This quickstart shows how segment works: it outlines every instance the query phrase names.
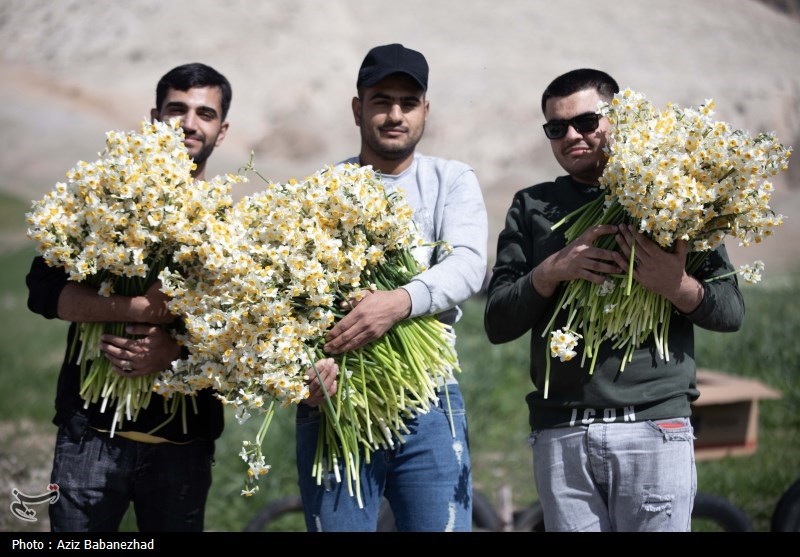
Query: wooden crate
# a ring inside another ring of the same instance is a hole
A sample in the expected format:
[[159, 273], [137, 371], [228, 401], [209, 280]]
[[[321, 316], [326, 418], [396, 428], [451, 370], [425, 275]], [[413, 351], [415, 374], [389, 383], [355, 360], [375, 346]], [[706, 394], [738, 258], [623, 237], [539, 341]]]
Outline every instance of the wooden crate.
[[744, 378], [713, 370], [697, 369], [697, 385], [701, 396], [693, 403], [691, 420], [695, 431], [695, 450], [696, 460], [709, 459], [735, 455], [747, 455], [756, 452], [758, 443], [758, 419], [759, 401], [763, 399], [781, 399], [781, 393], [754, 379]]

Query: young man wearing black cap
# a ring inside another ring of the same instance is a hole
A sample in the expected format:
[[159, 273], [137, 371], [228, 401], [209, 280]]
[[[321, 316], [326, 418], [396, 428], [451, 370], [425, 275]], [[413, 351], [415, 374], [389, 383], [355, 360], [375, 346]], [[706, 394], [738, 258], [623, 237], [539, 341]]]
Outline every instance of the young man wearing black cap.
[[[329, 332], [325, 349], [330, 355], [353, 350], [377, 339], [401, 320], [429, 314], [436, 315], [442, 322], [453, 325], [462, 314], [458, 306], [480, 289], [486, 269], [487, 217], [481, 190], [473, 170], [464, 163], [418, 154], [415, 148], [422, 137], [429, 106], [426, 96], [429, 65], [422, 54], [398, 44], [374, 47], [364, 58], [357, 80], [358, 96], [352, 99], [353, 116], [362, 136], [360, 154], [345, 161], [370, 166], [379, 171], [388, 190], [403, 189], [414, 212], [414, 219], [427, 243], [445, 242], [451, 251], [438, 246], [416, 255], [429, 268], [402, 287], [392, 291], [376, 291], [366, 296]], [[471, 529], [472, 490], [471, 469], [464, 404], [456, 378], [452, 377], [439, 389], [440, 404], [431, 412], [408, 421], [410, 434], [393, 449], [376, 451], [360, 471], [364, 508], [359, 508], [355, 497], [351, 497], [344, 485], [331, 476], [318, 486], [311, 472], [317, 443], [319, 412], [303, 405], [298, 410], [297, 445], [298, 468], [307, 526], [310, 531], [375, 531], [382, 496], [390, 502], [398, 531], [467, 531]], [[445, 388], [448, 392], [452, 416], [448, 415]], [[455, 437], [451, 431], [451, 417], [455, 428]]]

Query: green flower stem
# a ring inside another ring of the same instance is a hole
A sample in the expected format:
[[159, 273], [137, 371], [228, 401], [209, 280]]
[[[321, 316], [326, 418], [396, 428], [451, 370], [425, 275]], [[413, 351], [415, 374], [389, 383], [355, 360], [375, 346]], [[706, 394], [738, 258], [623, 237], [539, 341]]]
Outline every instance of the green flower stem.
[[260, 427], [256, 437], [256, 441], [259, 446], [262, 444], [263, 440], [266, 436], [268, 430], [271, 424], [275, 411], [274, 406], [276, 401], [272, 400], [265, 413], [265, 416], [261, 426]]
[[[353, 482], [353, 477], [355, 474], [355, 491], [359, 508], [363, 508], [363, 504], [360, 487], [359, 460], [358, 433], [355, 422], [349, 422], [350, 427], [343, 430], [340, 428], [337, 432], [343, 443], [343, 451], [345, 474], [347, 481], [348, 492], [352, 497], [354, 493]], [[353, 407], [353, 397], [347, 396], [345, 401], [350, 417], [355, 415]], [[335, 466], [333, 470], [338, 471], [338, 467]]]
[[365, 414], [364, 423], [367, 435], [367, 439], [370, 445], [373, 443], [372, 426], [372, 420], [370, 414], [370, 405], [366, 402], [369, 398], [369, 394], [367, 390], [368, 381], [366, 379], [366, 370], [364, 364], [363, 354], [360, 350], [358, 353], [359, 374], [364, 380], [362, 386], [362, 392], [365, 400], [364, 409]]
[[[364, 450], [365, 459], [369, 462], [370, 452], [380, 447], [391, 447], [408, 432], [403, 419], [429, 410], [431, 401], [436, 398], [434, 377], [446, 377], [456, 366], [457, 362], [451, 345], [442, 341], [437, 345], [434, 339], [437, 332], [440, 336], [446, 331], [437, 323], [420, 318], [399, 323], [380, 339], [350, 354], [357, 358], [357, 365], [351, 366], [343, 356], [340, 366], [340, 385], [337, 395], [338, 408], [332, 406], [326, 411], [325, 434], [320, 436], [312, 472], [320, 483], [325, 466], [321, 459], [325, 453], [323, 446], [327, 447], [328, 465], [341, 461], [346, 471], [344, 481], [348, 482], [348, 491], [354, 491], [360, 502], [360, 479], [358, 475], [360, 449]], [[334, 415], [349, 425], [337, 431], [333, 419]], [[348, 372], [352, 372], [351, 378], [347, 379]]]
[[629, 266], [627, 274], [626, 294], [630, 296], [633, 280], [632, 276], [635, 262], [635, 250], [636, 246], [635, 235], [631, 244], [631, 252], [629, 258]]
[[[165, 413], [168, 413], [168, 418], [154, 428], [149, 431], [148, 430], [148, 434], [154, 434], [165, 426], [169, 424], [176, 416], [176, 412], [175, 408], [178, 401], [184, 397], [177, 397], [177, 396], [172, 399], [172, 404], [167, 404], [167, 400], [165, 400]], [[195, 414], [197, 411], [196, 406], [195, 408]]]
[[544, 398], [548, 399], [551, 362], [552, 356], [549, 349], [545, 351], [546, 369], [544, 387]]
[[[325, 404], [321, 406], [322, 416], [312, 472], [317, 484], [321, 484], [325, 472], [332, 473], [338, 481], [346, 481], [349, 494], [357, 496], [359, 506], [363, 506], [359, 472], [362, 459], [369, 464], [372, 450], [395, 447], [409, 432], [404, 420], [429, 411], [432, 403], [437, 401], [438, 378], [445, 378], [460, 370], [455, 349], [452, 345], [452, 332], [432, 315], [402, 321], [396, 324], [382, 337], [356, 350], [344, 354], [337, 358], [340, 371], [337, 392], [332, 398], [325, 392]], [[392, 290], [419, 273], [418, 265], [408, 249], [388, 252], [384, 263], [370, 267], [362, 276], [362, 284], [375, 284], [380, 290]], [[347, 304], [351, 298], [345, 288], [335, 285], [338, 299]], [[317, 347], [310, 360], [325, 358], [325, 354]], [[334, 312], [337, 321], [346, 314], [336, 308]], [[449, 393], [446, 393], [448, 408], [450, 408]], [[345, 470], [343, 478], [339, 466]], [[304, 302], [297, 300], [298, 308]]]
[[[671, 304], [664, 298], [648, 291], [632, 280], [633, 263], [636, 247], [634, 243], [630, 257], [631, 266], [626, 274], [608, 276], [618, 284], [608, 296], [600, 297], [598, 285], [584, 281], [570, 281], [564, 288], [558, 301], [557, 308], [542, 335], [547, 337], [556, 327], [556, 320], [563, 310], [567, 312], [566, 328], [573, 330], [582, 329], [584, 338], [584, 348], [581, 365], [589, 364], [589, 373], [593, 374], [600, 345], [607, 340], [612, 340], [612, 348], [622, 350], [621, 372], [632, 359], [633, 351], [652, 333], [660, 355], [667, 360], [669, 352], [667, 341]], [[580, 219], [569, 228], [565, 234], [568, 239], [573, 239], [582, 233], [587, 226], [599, 222], [615, 223], [623, 221], [624, 213], [617, 203], [612, 204], [599, 220], [596, 210], [603, 205], [597, 200], [586, 205], [593, 206], [583, 213]], [[691, 253], [687, 261], [687, 273], [697, 270], [707, 254]], [[548, 355], [545, 382], [545, 398], [549, 393], [549, 359]], [[613, 307], [609, 313], [604, 313], [605, 304]], [[609, 242], [605, 247], [614, 249]]]
[[[113, 371], [111, 363], [100, 351], [100, 338], [104, 333], [131, 338], [125, 331], [126, 323], [94, 323], [78, 323], [77, 331], [70, 348], [70, 358], [74, 357], [76, 350], [80, 347], [78, 358], [81, 373], [80, 392], [85, 408], [102, 400], [100, 412], [112, 411], [114, 415], [112, 430], [112, 436], [117, 426], [122, 426], [125, 420], [135, 421], [141, 409], [147, 407], [151, 400], [152, 386], [155, 379], [154, 375], [139, 377], [123, 377]], [[134, 296], [143, 294], [157, 280], [159, 273], [167, 266], [168, 258], [158, 253], [146, 260], [149, 274], [145, 277], [115, 277], [104, 271], [99, 272], [87, 281], [89, 285], [97, 287], [105, 280], [113, 280], [115, 290], [123, 295]], [[185, 406], [173, 405], [174, 411], [185, 411]], [[182, 419], [186, 431], [186, 417]], [[175, 395], [176, 399], [184, 395]], [[170, 415], [165, 423], [171, 420]]]
[[[341, 481], [338, 469], [339, 455], [343, 457], [348, 492], [353, 496], [353, 470], [355, 470], [355, 489], [359, 506], [363, 508], [360, 490], [360, 477], [357, 472], [358, 468], [358, 436], [354, 429], [354, 424], [350, 423], [348, 428], [342, 428], [341, 423], [343, 405], [350, 416], [356, 414], [353, 405], [353, 396], [344, 394], [349, 392], [351, 379], [347, 378], [346, 358], [344, 358], [340, 367], [341, 372], [335, 408], [329, 396], [325, 391], [326, 404], [323, 408], [323, 413], [314, 464], [312, 468], [312, 473], [316, 478], [319, 486], [322, 481], [322, 475], [326, 468], [332, 469], [337, 476], [337, 480]], [[322, 385], [322, 380], [312, 358], [312, 367]], [[329, 466], [325, 466], [324, 458], [326, 446]]]

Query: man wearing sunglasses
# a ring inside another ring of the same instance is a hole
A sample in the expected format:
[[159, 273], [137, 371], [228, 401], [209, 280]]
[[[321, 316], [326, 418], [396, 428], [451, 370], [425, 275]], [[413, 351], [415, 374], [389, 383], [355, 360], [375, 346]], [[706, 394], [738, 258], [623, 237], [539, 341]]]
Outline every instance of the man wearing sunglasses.
[[[628, 272], [628, 262], [620, 251], [595, 247], [596, 239], [612, 234], [621, 248], [629, 249], [634, 234], [628, 226], [596, 225], [567, 245], [564, 236], [565, 225], [553, 230], [552, 225], [605, 192], [597, 185], [607, 162], [605, 149], [611, 123], [597, 113], [599, 101], [610, 102], [620, 88], [608, 74], [594, 69], [578, 69], [556, 78], [543, 93], [544, 131], [557, 161], [568, 175], [517, 191], [497, 243], [497, 255], [487, 299], [484, 324], [491, 343], [504, 343], [529, 333], [531, 351], [530, 374], [536, 389], [527, 396], [534, 462], [534, 476], [547, 531], [689, 531], [696, 483], [690, 404], [697, 396], [693, 326], [719, 331], [736, 331], [741, 325], [745, 308], [734, 276], [709, 282], [704, 280], [733, 270], [723, 245], [711, 254], [695, 276], [685, 273], [686, 241], [678, 241], [673, 252], [665, 251], [641, 234], [636, 233], [636, 281], [672, 302], [668, 341], [669, 358], [659, 358], [652, 334], [636, 349], [623, 374], [619, 370], [623, 352], [607, 342], [601, 345], [592, 375], [578, 357], [566, 362], [551, 357], [548, 397], [543, 396], [549, 341], [545, 333], [567, 282], [582, 279], [601, 285], [607, 275]], [[567, 323], [566, 309], [556, 317], [554, 330]]]

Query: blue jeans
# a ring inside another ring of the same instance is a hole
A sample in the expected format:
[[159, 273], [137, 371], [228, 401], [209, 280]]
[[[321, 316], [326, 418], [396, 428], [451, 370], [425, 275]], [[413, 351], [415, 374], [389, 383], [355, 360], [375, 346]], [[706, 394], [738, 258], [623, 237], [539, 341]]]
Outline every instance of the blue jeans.
[[697, 484], [692, 427], [687, 417], [665, 420], [625, 423], [595, 424], [533, 431], [530, 440], [533, 450], [535, 483], [544, 512], [545, 530], [551, 531], [690, 531], [692, 510]]
[[99, 432], [88, 427], [81, 433], [62, 425], [57, 435], [51, 482], [59, 485], [60, 498], [55, 504], [49, 505], [50, 529], [55, 532], [116, 532], [129, 506], [133, 502], [138, 528], [141, 532], [203, 531], [206, 499], [210, 488], [214, 446], [213, 441], [201, 440], [182, 445], [168, 443], [154, 444], [137, 442]]
[[320, 486], [311, 475], [320, 423], [320, 411], [301, 404], [297, 412], [297, 461], [300, 489], [304, 507], [307, 530], [312, 531], [376, 531], [381, 500], [384, 496], [391, 506], [397, 531], [471, 531], [472, 499], [471, 466], [468, 442], [467, 424], [462, 395], [457, 384], [449, 384], [448, 388], [456, 437], [452, 436], [444, 392], [437, 393], [440, 398], [439, 405], [427, 413], [406, 422], [411, 433], [405, 436], [405, 442], [390, 449], [373, 451], [369, 465], [361, 461], [360, 479], [364, 508], [359, 508], [356, 497], [349, 494], [342, 470], [342, 483], [337, 483], [333, 473], [326, 473]]

